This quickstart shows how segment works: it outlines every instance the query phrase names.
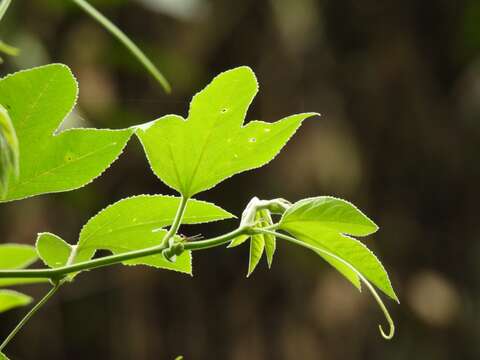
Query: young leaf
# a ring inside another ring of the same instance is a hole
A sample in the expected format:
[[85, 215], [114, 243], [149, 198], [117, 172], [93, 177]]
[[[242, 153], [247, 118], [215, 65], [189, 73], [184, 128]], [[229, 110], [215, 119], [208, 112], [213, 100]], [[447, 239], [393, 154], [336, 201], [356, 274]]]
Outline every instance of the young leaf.
[[[263, 234], [265, 243], [265, 252], [267, 259], [268, 267], [271, 268], [273, 262], [273, 258], [276, 250], [276, 239], [274, 235], [268, 234]], [[265, 209], [260, 211], [260, 216], [262, 220], [261, 227], [267, 227], [273, 224], [273, 222], [269, 211]]]
[[9, 187], [3, 202], [20, 199], [39, 194], [71, 190], [84, 186], [98, 176], [119, 156], [131, 135], [131, 130], [70, 129], [57, 134], [55, 132], [63, 120], [71, 112], [76, 100], [78, 90], [76, 80], [66, 65], [53, 64], [11, 74], [0, 80], [0, 102], [8, 111], [16, 131], [19, 144], [20, 156], [19, 161], [20, 169], [18, 178], [10, 177]]
[[7, 356], [2, 353], [0, 353], [0, 360], [9, 360], [9, 358], [7, 358]]
[[9, 290], [0, 290], [0, 313], [5, 312], [12, 309], [30, 304], [32, 300], [32, 298], [28, 296], [15, 291]]
[[316, 114], [311, 113], [294, 115], [273, 123], [254, 121], [242, 126], [248, 108], [258, 89], [256, 77], [249, 67], [240, 67], [218, 75], [205, 89], [193, 97], [187, 119], [174, 115], [167, 115], [151, 123], [137, 127], [136, 133], [143, 145], [153, 171], [165, 183], [178, 191], [185, 197], [190, 197], [215, 185], [234, 174], [262, 166], [273, 159], [306, 118]]
[[[166, 232], [163, 227], [171, 225], [181, 199], [176, 197], [157, 195], [141, 195], [122, 200], [108, 207], [89, 220], [80, 233], [78, 245], [72, 247], [72, 253], [67, 257], [64, 253], [65, 247], [64, 242], [57, 237], [55, 241], [51, 236], [45, 237], [40, 237], [37, 246], [41, 245], [39, 249], [42, 259], [49, 259], [50, 264], [61, 257], [65, 266], [67, 258], [72, 263], [76, 263], [86, 261], [92, 258], [97, 250], [108, 250], [115, 254], [152, 247], [160, 244]], [[189, 199], [183, 219], [183, 224], [191, 224], [202, 223], [232, 218], [232, 214], [210, 203]], [[191, 273], [191, 253], [186, 251], [173, 263], [168, 261], [160, 254], [124, 262], [128, 265], [135, 265], [140, 264], [187, 273]], [[55, 243], [45, 247], [47, 238], [49, 243]]]
[[356, 236], [364, 236], [372, 234], [378, 230], [378, 226], [357, 208], [352, 204], [344, 200], [327, 196], [311, 198], [300, 200], [288, 209], [282, 218], [281, 223], [283, 228], [300, 228], [304, 226], [308, 227], [312, 225], [318, 228]]
[[263, 235], [259, 234], [260, 235], [254, 235], [251, 237], [250, 246], [249, 264], [248, 269], [247, 277], [248, 277], [252, 274], [259, 262], [264, 251], [265, 245], [265, 240]]
[[[232, 240], [228, 247], [231, 248], [241, 245], [250, 238], [249, 264], [247, 276], [248, 277], [252, 274], [259, 262], [264, 251], [266, 255], [269, 268], [270, 268], [272, 263], [274, 254], [276, 249], [276, 241], [275, 236], [268, 234], [256, 234], [252, 236], [248, 235], [241, 235]], [[267, 227], [273, 224], [269, 210], [263, 209], [255, 213], [255, 219], [257, 223], [256, 227], [262, 228]]]
[[7, 110], [0, 104], [0, 199], [6, 194], [8, 186], [9, 179], [11, 175], [18, 176], [18, 166], [19, 150], [17, 136]]
[[37, 239], [36, 244], [36, 248], [39, 256], [44, 263], [51, 268], [55, 268], [60, 267], [66, 265], [70, 257], [72, 250], [72, 246], [67, 243], [62, 239], [55, 234], [47, 233], [39, 233]]

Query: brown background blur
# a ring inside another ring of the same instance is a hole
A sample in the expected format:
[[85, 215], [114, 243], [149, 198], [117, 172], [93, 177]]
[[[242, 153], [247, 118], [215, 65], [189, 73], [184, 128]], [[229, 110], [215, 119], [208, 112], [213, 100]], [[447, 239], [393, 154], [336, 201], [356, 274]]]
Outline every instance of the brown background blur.
[[[390, 342], [382, 341], [376, 325], [384, 319], [369, 294], [361, 294], [311, 252], [281, 243], [271, 271], [263, 263], [250, 279], [246, 279], [248, 245], [236, 250], [219, 249], [195, 254], [194, 279], [169, 271], [116, 267], [82, 275], [44, 308], [9, 346], [7, 353], [14, 359], [171, 359], [181, 354], [187, 359], [303, 359], [480, 359], [480, 252], [478, 208], [480, 125], [480, 1], [268, 0], [140, 0], [134, 1], [90, 0], [141, 45], [173, 84], [174, 92], [168, 97], [131, 56], [98, 25], [66, 0], [15, 1], [0, 28], [2, 39], [23, 49], [20, 58], [9, 58], [0, 69], [0, 74], [51, 62], [62, 62], [71, 66], [80, 83], [80, 99], [76, 112], [67, 120], [68, 125], [119, 128], [146, 122], [168, 113], [186, 114], [190, 97], [219, 72], [242, 64], [253, 67], [262, 87], [247, 118], [272, 121], [296, 112], [319, 111], [322, 118], [307, 121], [280, 156], [265, 168], [234, 177], [198, 197], [216, 203], [238, 215], [251, 197], [271, 198], [281, 196], [293, 201], [310, 196], [329, 194], [349, 199], [373, 217], [382, 229], [366, 241], [386, 265], [402, 302], [401, 306], [386, 300], [397, 325], [397, 336]], [[81, 226], [101, 208], [124, 197], [144, 193], [173, 193], [151, 173], [138, 142], [133, 138], [123, 155], [100, 179], [80, 190], [34, 198], [0, 206], [1, 242], [33, 243], [37, 232], [52, 231], [75, 243]], [[235, 228], [235, 221], [185, 229], [188, 234], [214, 235]], [[14, 325], [24, 309], [1, 315], [0, 333], [3, 337]], [[41, 286], [31, 286], [26, 290], [37, 297], [46, 290]]]

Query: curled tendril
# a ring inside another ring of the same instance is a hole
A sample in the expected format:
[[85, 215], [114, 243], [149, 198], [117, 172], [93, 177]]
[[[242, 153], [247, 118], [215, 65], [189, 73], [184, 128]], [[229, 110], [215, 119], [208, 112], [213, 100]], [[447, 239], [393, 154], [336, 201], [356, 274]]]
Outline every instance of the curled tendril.
[[388, 310], [377, 292], [373, 286], [355, 267], [345, 260], [329, 251], [322, 248], [318, 248], [307, 243], [302, 242], [295, 238], [284, 234], [273, 231], [262, 229], [256, 229], [257, 231], [275, 236], [312, 250], [318, 253], [322, 253], [326, 255], [334, 258], [352, 270], [367, 287], [382, 311], [388, 323], [389, 329], [388, 333], [386, 333], [381, 325], [379, 325], [379, 329], [380, 333], [385, 340], [390, 340], [394, 337], [395, 331], [395, 326], [392, 318]]

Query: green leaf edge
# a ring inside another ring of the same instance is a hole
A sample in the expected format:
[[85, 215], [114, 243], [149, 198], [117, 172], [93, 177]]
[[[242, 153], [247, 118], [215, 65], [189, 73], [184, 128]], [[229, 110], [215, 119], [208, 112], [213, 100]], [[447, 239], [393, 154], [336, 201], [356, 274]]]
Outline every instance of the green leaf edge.
[[[371, 224], [373, 229], [372, 231], [366, 234], [362, 235], [355, 235], [353, 236], [364, 237], [371, 235], [375, 233], [379, 230], [379, 226], [368, 216], [354, 204], [344, 199], [338, 197], [332, 196], [319, 196], [315, 197], [311, 197], [302, 199], [294, 203], [282, 216], [279, 222], [280, 229], [284, 223], [285, 225], [285, 218], [291, 213], [296, 210], [296, 208], [302, 205], [306, 202], [321, 198], [332, 199], [345, 203], [351, 206]], [[337, 232], [348, 235], [353, 235], [348, 233], [343, 233], [339, 231]]]
[[90, 184], [95, 180], [103, 175], [118, 159], [123, 153], [125, 148], [134, 132], [131, 127], [123, 129], [93, 128], [71, 128], [58, 132], [58, 130], [62, 125], [66, 119], [70, 116], [77, 105], [79, 94], [79, 82], [69, 66], [61, 63], [51, 63], [48, 64], [20, 70], [13, 73], [8, 74], [4, 77], [0, 77], [0, 81], [5, 80], [15, 75], [39, 69], [60, 66], [67, 70], [76, 84], [76, 95], [70, 110], [52, 134], [53, 137], [63, 133], [71, 131], [97, 131], [124, 132], [129, 134], [122, 149], [114, 159], [96, 176], [86, 183], [80, 186], [69, 187], [65, 190], [53, 191], [8, 199], [6, 200], [0, 198], [0, 203], [5, 203], [27, 199], [32, 197], [65, 192], [76, 190], [84, 187]]

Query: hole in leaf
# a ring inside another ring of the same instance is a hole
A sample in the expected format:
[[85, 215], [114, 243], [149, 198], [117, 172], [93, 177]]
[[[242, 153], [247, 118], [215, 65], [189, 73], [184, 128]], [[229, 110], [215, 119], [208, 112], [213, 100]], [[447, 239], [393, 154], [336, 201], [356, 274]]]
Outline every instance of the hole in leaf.
[[225, 113], [229, 110], [227, 108], [223, 108], [221, 111], [221, 113]]

